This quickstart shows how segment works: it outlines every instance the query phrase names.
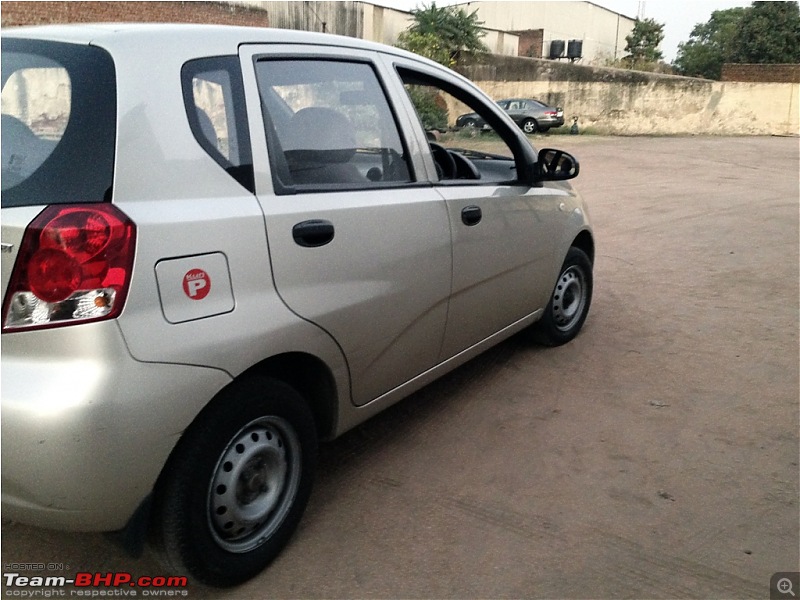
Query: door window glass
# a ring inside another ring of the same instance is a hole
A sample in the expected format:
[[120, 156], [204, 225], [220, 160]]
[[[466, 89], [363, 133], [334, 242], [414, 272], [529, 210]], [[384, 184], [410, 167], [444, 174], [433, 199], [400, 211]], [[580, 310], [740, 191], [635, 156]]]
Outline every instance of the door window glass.
[[268, 143], [277, 193], [316, 189], [351, 189], [376, 187], [406, 183], [412, 180], [406, 152], [393, 114], [384, 92], [372, 67], [366, 63], [331, 60], [257, 60], [256, 71], [265, 119]]
[[512, 182], [517, 179], [516, 162], [513, 146], [490, 127], [489, 122], [497, 119], [484, 104], [465, 91], [425, 75], [399, 67], [399, 73], [422, 126], [426, 132], [438, 178], [442, 182], [455, 181], [459, 183], [471, 182], [480, 183]]

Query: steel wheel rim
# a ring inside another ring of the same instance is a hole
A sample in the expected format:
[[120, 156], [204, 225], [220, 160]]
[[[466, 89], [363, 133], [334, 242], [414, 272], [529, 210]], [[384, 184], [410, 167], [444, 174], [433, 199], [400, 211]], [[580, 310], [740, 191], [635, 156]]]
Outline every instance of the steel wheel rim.
[[582, 316], [586, 305], [587, 288], [584, 274], [582, 270], [576, 266], [572, 266], [563, 272], [560, 276], [553, 294], [552, 311], [553, 319], [557, 329], [564, 332], [575, 326]]
[[207, 512], [210, 529], [215, 542], [223, 549], [236, 553], [248, 552], [266, 542], [284, 521], [294, 502], [299, 485], [301, 468], [301, 451], [299, 439], [293, 427], [283, 418], [272, 416], [255, 420], [240, 429], [223, 451], [215, 467], [208, 489]]
[[532, 121], [526, 121], [523, 125], [523, 129], [525, 133], [534, 133], [536, 129], [535, 123]]

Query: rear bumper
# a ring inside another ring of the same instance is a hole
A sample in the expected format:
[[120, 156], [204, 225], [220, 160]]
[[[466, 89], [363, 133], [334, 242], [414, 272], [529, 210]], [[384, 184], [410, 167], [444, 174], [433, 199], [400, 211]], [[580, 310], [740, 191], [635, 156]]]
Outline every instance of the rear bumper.
[[5, 518], [44, 527], [72, 530], [104, 531], [122, 528], [153, 487], [162, 468], [179, 437], [200, 407], [231, 379], [221, 371], [200, 367], [143, 363], [131, 359], [116, 322], [110, 321], [56, 329], [3, 335], [2, 362], [2, 513]]
[[557, 127], [564, 125], [564, 120], [563, 115], [562, 117], [542, 118], [539, 122], [540, 127], [546, 127], [550, 128]]

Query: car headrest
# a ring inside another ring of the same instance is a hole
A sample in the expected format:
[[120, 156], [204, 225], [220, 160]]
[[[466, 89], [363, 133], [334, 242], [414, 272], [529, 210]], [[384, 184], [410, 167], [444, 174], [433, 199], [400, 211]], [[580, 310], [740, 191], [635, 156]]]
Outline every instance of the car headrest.
[[356, 142], [353, 125], [345, 115], [331, 108], [309, 107], [297, 111], [292, 118], [287, 129], [289, 134], [282, 143], [287, 159], [291, 162], [343, 163], [349, 161], [356, 152]]

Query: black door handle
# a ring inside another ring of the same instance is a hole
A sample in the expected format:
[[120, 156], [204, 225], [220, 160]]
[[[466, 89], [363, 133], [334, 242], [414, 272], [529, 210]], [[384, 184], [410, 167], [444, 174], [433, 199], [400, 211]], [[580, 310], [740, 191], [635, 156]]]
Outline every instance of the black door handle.
[[482, 212], [479, 206], [468, 206], [461, 210], [461, 219], [464, 224], [468, 226], [473, 226], [477, 224], [481, 221], [482, 217]]
[[333, 240], [335, 231], [332, 223], [326, 220], [314, 219], [295, 224], [291, 232], [296, 243], [303, 247], [319, 247], [327, 244]]

